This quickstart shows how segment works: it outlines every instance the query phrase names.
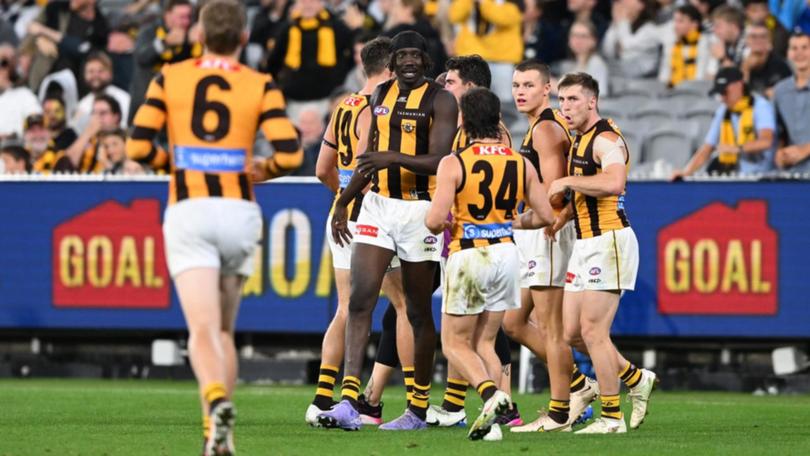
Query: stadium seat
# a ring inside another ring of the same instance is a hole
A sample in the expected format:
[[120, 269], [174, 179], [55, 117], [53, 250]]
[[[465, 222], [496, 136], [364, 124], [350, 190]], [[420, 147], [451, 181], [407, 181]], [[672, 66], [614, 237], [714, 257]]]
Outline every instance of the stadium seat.
[[613, 92], [614, 96], [620, 97], [626, 94], [638, 94], [636, 93], [648, 94], [649, 96], [656, 97], [666, 92], [667, 86], [656, 79], [629, 79], [625, 81], [625, 85], [619, 90], [614, 90]]
[[700, 94], [707, 95], [711, 88], [714, 83], [710, 80], [693, 80], [689, 81], [685, 81], [681, 83], [672, 90], [675, 91], [684, 91], [700, 93]]
[[644, 148], [644, 162], [652, 162], [661, 161], [670, 165], [674, 168], [682, 168], [687, 162], [691, 156], [693, 151], [692, 136], [682, 128], [673, 128], [670, 126], [666, 126], [652, 131], [646, 137]]
[[659, 107], [652, 105], [647, 105], [639, 109], [631, 114], [630, 118], [636, 120], [644, 121], [649, 125], [660, 123], [668, 122], [674, 119], [675, 116], [673, 112], [663, 107]]

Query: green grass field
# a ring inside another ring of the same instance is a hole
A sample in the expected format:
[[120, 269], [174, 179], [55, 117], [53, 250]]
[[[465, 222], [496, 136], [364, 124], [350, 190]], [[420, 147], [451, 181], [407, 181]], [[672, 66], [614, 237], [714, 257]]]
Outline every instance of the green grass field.
[[[756, 455], [810, 455], [810, 396], [755, 397], [749, 394], [655, 392], [652, 399], [650, 416], [642, 427], [625, 435], [587, 436], [568, 434], [506, 434], [501, 442], [468, 442], [464, 428], [434, 429], [413, 433], [385, 433], [368, 426], [359, 432], [313, 429], [303, 423], [303, 414], [314, 390], [310, 387], [245, 386], [238, 388], [235, 399], [238, 409], [236, 442], [239, 455], [433, 455], [437, 456], [491, 454], [592, 454], [696, 455], [713, 454]], [[1, 380], [0, 388], [0, 456], [89, 455], [199, 455], [201, 446], [199, 416], [195, 384], [186, 382], [45, 380]], [[397, 416], [405, 406], [403, 388], [390, 388], [384, 398], [386, 420]], [[547, 401], [547, 394], [515, 396], [525, 418], [534, 419], [534, 410]], [[480, 400], [471, 394], [468, 400], [468, 416], [480, 407]], [[625, 414], [629, 416], [629, 403], [623, 402]], [[440, 396], [440, 388], [434, 388], [434, 396]]]

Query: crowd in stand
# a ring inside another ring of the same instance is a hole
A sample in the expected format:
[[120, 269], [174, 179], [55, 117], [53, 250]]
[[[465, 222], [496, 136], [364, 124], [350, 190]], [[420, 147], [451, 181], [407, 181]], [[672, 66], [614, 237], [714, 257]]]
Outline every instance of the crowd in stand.
[[[684, 168], [671, 174], [674, 179], [704, 170], [726, 173], [761, 173], [776, 170], [810, 172], [810, 0], [582, 0], [249, 0], [250, 43], [241, 56], [244, 63], [272, 74], [281, 86], [306, 151], [306, 160], [297, 175], [313, 175], [325, 121], [334, 100], [360, 88], [365, 80], [357, 62], [361, 45], [378, 35], [392, 36], [404, 30], [416, 30], [429, 40], [433, 76], [440, 74], [449, 55], [479, 54], [491, 65], [493, 89], [506, 109], [511, 107], [511, 76], [514, 65], [525, 58], [535, 58], [550, 64], [556, 76], [572, 71], [587, 71], [599, 81], [603, 97], [620, 94], [614, 81], [656, 81], [672, 89], [693, 81], [706, 81], [719, 104], [703, 140]], [[127, 159], [123, 145], [128, 126], [141, 103], [148, 83], [164, 65], [201, 55], [196, 18], [201, 0], [3, 0], [0, 4], [0, 164], [4, 172], [58, 172], [136, 174], [147, 172]], [[258, 138], [257, 154], [272, 154], [270, 145]]]

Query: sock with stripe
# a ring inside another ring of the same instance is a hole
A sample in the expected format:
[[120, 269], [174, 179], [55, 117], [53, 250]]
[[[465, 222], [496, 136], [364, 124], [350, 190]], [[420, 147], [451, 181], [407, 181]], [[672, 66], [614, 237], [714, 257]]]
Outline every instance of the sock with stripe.
[[218, 403], [226, 399], [227, 392], [224, 384], [220, 382], [213, 382], [206, 385], [203, 390], [203, 397], [205, 401], [209, 404], [209, 410], [213, 409]]
[[575, 366], [573, 369], [570, 386], [570, 392], [573, 393], [577, 392], [583, 389], [585, 385], [586, 380], [586, 376]]
[[606, 418], [620, 420], [624, 417], [623, 416], [620, 407], [620, 397], [617, 393], [616, 395], [601, 395], [601, 417]]
[[414, 374], [415, 368], [412, 366], [408, 366], [406, 367], [402, 367], [404, 382], [406, 389], [406, 404], [410, 404], [412, 400], [413, 396], [414, 386]]
[[408, 408], [410, 410], [418, 417], [423, 420], [426, 420], [427, 409], [429, 400], [430, 384], [424, 386], [414, 383], [413, 391], [413, 395]]
[[325, 364], [320, 364], [319, 374], [315, 397], [312, 403], [320, 409], [325, 410], [329, 409], [333, 404], [334, 387], [336, 382], [336, 378], [339, 371], [338, 367]]
[[494, 382], [490, 380], [486, 380], [477, 386], [476, 389], [479, 394], [484, 402], [488, 400], [494, 395], [497, 390], [497, 388]]
[[466, 395], [466, 391], [470, 383], [462, 379], [447, 378], [447, 385], [443, 399], [442, 408], [450, 412], [457, 412], [464, 409]]
[[632, 388], [636, 386], [640, 382], [642, 374], [640, 369], [639, 369], [631, 363], [629, 361], [627, 365], [619, 374], [621, 380], [628, 388]]
[[359, 395], [360, 387], [360, 380], [358, 377], [350, 376], [344, 376], [342, 383], [341, 393], [343, 400], [347, 400], [351, 403], [353, 407], [357, 408], [357, 400]]
[[203, 434], [204, 440], [208, 441], [207, 440], [209, 436], [210, 430], [210, 416], [204, 414], [203, 419]]
[[548, 416], [560, 425], [568, 421], [570, 408], [569, 407], [569, 400], [562, 400], [550, 399], [549, 403], [548, 412]]

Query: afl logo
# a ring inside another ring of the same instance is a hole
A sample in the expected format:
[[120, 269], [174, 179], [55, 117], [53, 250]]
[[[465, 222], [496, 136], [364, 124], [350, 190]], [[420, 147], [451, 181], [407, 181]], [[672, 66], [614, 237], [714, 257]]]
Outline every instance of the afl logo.
[[423, 242], [426, 244], [436, 244], [437, 242], [437, 238], [434, 236], [429, 236], [425, 237]]
[[595, 276], [600, 274], [601, 273], [601, 269], [598, 267], [592, 267], [589, 272], [591, 274], [589, 275]]
[[535, 268], [536, 266], [536, 261], [532, 260], [531, 259], [528, 263], [528, 268], [531, 269]]
[[374, 110], [374, 114], [378, 116], [383, 116], [387, 115], [390, 111], [389, 110], [386, 106], [376, 106]]

